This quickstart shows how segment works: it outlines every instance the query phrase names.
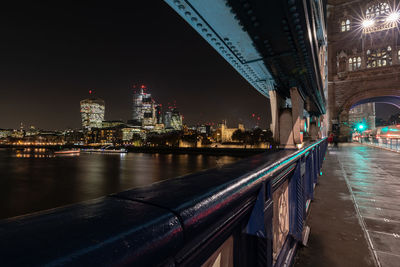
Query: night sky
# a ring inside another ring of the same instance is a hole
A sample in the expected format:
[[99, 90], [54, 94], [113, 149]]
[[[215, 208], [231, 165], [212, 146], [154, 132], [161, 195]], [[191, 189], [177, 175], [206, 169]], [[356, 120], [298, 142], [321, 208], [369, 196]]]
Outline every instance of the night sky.
[[96, 96], [106, 100], [106, 120], [126, 120], [131, 119], [132, 85], [144, 83], [156, 101], [165, 105], [174, 101], [184, 117], [184, 122], [188, 124], [227, 120], [231, 127], [242, 121], [249, 127], [254, 126], [251, 116], [252, 113], [260, 114], [264, 129], [269, 122], [268, 100], [254, 89], [226, 62], [182, 19], [166, 4], [159, 0], [121, 2], [113, 1], [106, 5], [95, 3], [88, 5], [74, 5], [38, 4], [8, 9], [3, 8], [0, 12], [0, 32], [1, 36], [0, 49], [0, 128], [17, 128], [22, 121], [26, 126], [33, 125], [42, 129], [80, 128], [79, 101], [89, 96], [88, 91], [92, 89]]
[[[145, 84], [155, 100], [165, 106], [175, 101], [187, 124], [219, 122], [226, 118], [229, 126], [234, 126], [239, 122], [244, 122], [247, 128], [256, 125], [250, 114], [255, 113], [261, 116], [261, 127], [266, 128], [270, 121], [268, 100], [256, 91], [181, 18], [166, 4], [160, 0], [147, 0], [145, 1], [113, 1], [106, 5], [95, 3], [83, 5], [61, 5], [53, 3], [26, 5], [0, 9], [0, 128], [18, 128], [21, 121], [26, 126], [33, 125], [42, 129], [51, 129], [80, 128], [79, 100], [89, 97], [88, 90], [93, 90], [96, 96], [106, 100], [106, 120], [127, 120], [131, 118], [132, 86], [136, 84]], [[398, 110], [381, 105], [377, 107], [377, 117], [386, 118]]]
[[386, 120], [388, 120], [391, 115], [394, 114], [400, 113], [400, 109], [395, 106], [390, 104], [380, 103], [376, 103], [376, 117], [379, 118]]

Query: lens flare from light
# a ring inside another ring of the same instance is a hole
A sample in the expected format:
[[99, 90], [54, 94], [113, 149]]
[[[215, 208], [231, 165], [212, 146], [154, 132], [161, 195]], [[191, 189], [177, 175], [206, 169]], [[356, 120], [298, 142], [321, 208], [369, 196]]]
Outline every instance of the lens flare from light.
[[390, 14], [389, 15], [386, 20], [388, 22], [397, 22], [399, 19], [400, 18], [400, 14], [398, 12], [394, 12]]
[[362, 24], [363, 28], [367, 28], [373, 26], [375, 23], [375, 21], [371, 19], [367, 19], [363, 21]]

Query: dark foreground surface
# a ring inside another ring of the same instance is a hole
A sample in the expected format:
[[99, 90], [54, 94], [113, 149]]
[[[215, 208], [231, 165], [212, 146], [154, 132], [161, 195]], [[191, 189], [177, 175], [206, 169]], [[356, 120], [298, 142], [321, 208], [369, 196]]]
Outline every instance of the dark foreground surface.
[[298, 253], [295, 266], [374, 266], [379, 262], [380, 266], [385, 267], [400, 266], [400, 154], [375, 148], [352, 144], [342, 145], [339, 150], [330, 149], [323, 166], [324, 174], [320, 178], [308, 220], [311, 230], [308, 247], [300, 249]]
[[44, 148], [17, 150], [0, 149], [0, 219], [48, 209], [92, 199], [133, 188], [215, 167], [219, 167], [225, 164], [235, 162], [239, 157], [223, 156], [191, 155], [129, 153], [125, 154], [112, 154], [82, 153], [78, 156], [64, 155], [55, 156], [52, 151]]

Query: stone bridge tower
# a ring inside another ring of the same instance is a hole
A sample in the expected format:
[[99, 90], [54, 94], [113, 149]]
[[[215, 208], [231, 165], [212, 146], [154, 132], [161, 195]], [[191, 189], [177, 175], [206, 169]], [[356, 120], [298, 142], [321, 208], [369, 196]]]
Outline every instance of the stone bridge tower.
[[385, 100], [381, 102], [390, 103], [391, 97], [400, 96], [400, 49], [399, 30], [400, 14], [397, 1], [374, 1], [358, 0], [354, 1], [340, 0], [328, 0], [328, 60], [329, 64], [328, 81], [328, 113], [330, 125], [329, 130], [338, 130], [342, 136], [350, 135], [349, 122], [349, 110], [354, 106], [361, 103], [378, 102], [380, 98]]

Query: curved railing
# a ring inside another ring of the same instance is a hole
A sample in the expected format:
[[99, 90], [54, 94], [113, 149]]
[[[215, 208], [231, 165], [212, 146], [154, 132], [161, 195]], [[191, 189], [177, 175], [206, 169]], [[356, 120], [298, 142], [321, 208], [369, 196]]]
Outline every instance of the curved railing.
[[304, 225], [306, 211], [313, 196], [314, 187], [321, 169], [327, 146], [326, 138], [299, 150], [283, 150], [272, 153], [260, 154], [220, 168], [212, 169], [112, 195], [91, 201], [47, 211], [0, 221], [0, 260], [3, 266], [71, 265], [88, 266], [106, 265], [159, 266], [281, 266], [292, 261], [297, 244], [302, 241], [307, 229]]

